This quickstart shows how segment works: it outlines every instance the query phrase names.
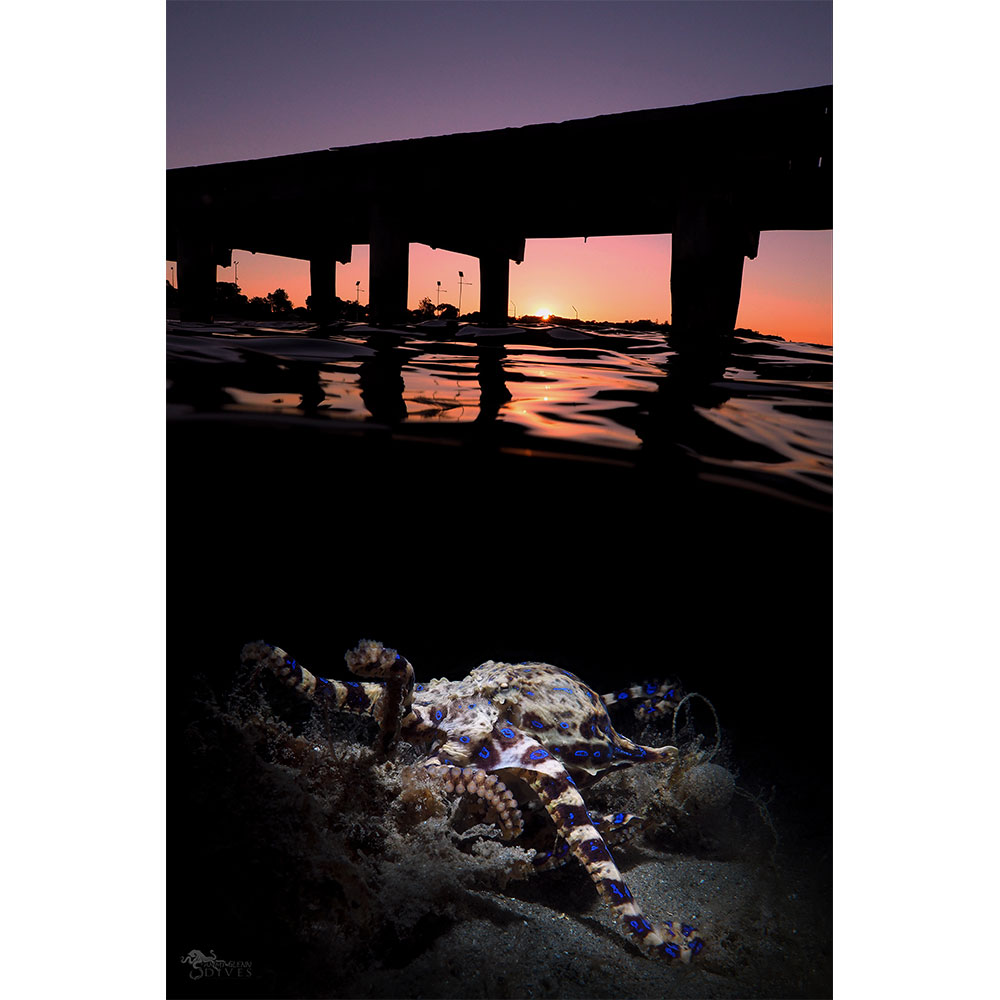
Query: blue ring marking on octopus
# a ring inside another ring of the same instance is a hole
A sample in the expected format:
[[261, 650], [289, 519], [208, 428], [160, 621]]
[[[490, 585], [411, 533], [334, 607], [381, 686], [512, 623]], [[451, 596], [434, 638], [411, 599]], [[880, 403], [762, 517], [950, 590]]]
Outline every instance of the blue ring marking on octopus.
[[576, 783], [572, 777], [568, 775], [566, 777], [566, 781], [570, 784], [574, 786], [576, 785]]
[[573, 755], [579, 757], [584, 757], [588, 756], [587, 751], [583, 750], [576, 750]]
[[422, 684], [418, 684], [415, 688], [416, 691], [423, 691], [424, 689], [424, 685]]
[[560, 728], [567, 729], [569, 728], [569, 723], [565, 722], [560, 722], [559, 725]]
[[443, 718], [443, 712], [439, 709], [435, 711], [435, 719], [439, 721]]
[[676, 689], [672, 688], [666, 693], [665, 698], [671, 698], [675, 695], [675, 690]]
[[594, 751], [593, 755], [595, 759], [600, 758], [602, 752], [598, 751]]
[[443, 761], [445, 764], [452, 765], [454, 764], [454, 761], [448, 758], [444, 758]]
[[469, 707], [469, 709], [475, 709], [475, 704], [471, 704], [467, 707]]
[[322, 684], [327, 685], [330, 683], [328, 679], [322, 678], [318, 678], [319, 682]]
[[564, 687], [554, 687], [553, 690], [561, 691], [565, 691], [566, 692], [571, 693], [571, 689]]
[[663, 946], [662, 950], [671, 957], [676, 957], [680, 954], [680, 950], [679, 946], [671, 942], [666, 942]]
[[464, 743], [469, 743], [470, 741], [470, 737], [466, 736], [460, 736], [460, 741]]
[[695, 939], [688, 944], [693, 955], [697, 955], [704, 947], [704, 942], [700, 939]]
[[613, 818], [613, 822], [617, 824], [624, 822], [624, 813], [619, 811]]
[[617, 694], [617, 700], [626, 700], [629, 696], [628, 691], [622, 691]]
[[512, 728], [504, 728], [500, 730], [502, 735], [508, 738], [512, 738], [516, 735]]
[[611, 883], [609, 887], [612, 892], [620, 899], [624, 899], [625, 898], [617, 884]]
[[695, 929], [692, 925], [682, 924], [681, 929], [682, 934], [686, 937], [690, 935]]
[[540, 748], [533, 751], [529, 754], [529, 758], [535, 760], [539, 760], [549, 756], [548, 752]]
[[345, 682], [347, 686], [356, 688], [360, 686], [359, 682], [353, 681], [348, 681], [346, 682]]
[[530, 720], [530, 724], [535, 728], [540, 729], [545, 729], [544, 725], [538, 720]]
[[523, 690], [522, 693], [527, 696], [530, 697], [534, 697], [534, 693], [528, 690]]
[[657, 685], [653, 683], [647, 683], [645, 690], [647, 694], [652, 694], [656, 692]]
[[490, 752], [488, 748], [484, 746], [480, 750], [477, 755], [485, 759], [489, 758]]

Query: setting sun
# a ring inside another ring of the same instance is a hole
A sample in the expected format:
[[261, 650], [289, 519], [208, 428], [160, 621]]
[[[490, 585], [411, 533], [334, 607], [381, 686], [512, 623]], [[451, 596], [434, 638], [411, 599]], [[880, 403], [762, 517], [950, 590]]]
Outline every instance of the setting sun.
[[543, 320], [548, 320], [551, 315], [551, 311], [542, 309], [536, 312], [536, 317]]

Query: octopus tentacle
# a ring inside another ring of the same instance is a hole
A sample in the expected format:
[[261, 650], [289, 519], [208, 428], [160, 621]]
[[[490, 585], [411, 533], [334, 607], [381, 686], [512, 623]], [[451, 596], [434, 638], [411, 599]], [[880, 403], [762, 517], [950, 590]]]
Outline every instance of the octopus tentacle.
[[546, 768], [536, 771], [524, 770], [520, 774], [536, 792], [571, 852], [587, 869], [599, 893], [612, 910], [620, 930], [645, 952], [656, 957], [678, 958], [687, 963], [703, 946], [703, 941], [695, 936], [696, 928], [671, 919], [655, 927], [647, 919], [625, 883], [603, 839], [591, 820], [579, 791], [563, 768], [550, 759]]
[[601, 695], [601, 701], [607, 706], [629, 702], [640, 702], [632, 708], [637, 719], [646, 720], [664, 717], [675, 710], [680, 701], [682, 694], [679, 684], [670, 680], [659, 683], [653, 682], [630, 685], [613, 692]]
[[370, 640], [361, 640], [355, 649], [345, 653], [345, 660], [351, 672], [364, 677], [376, 677], [385, 679], [384, 693], [374, 714], [380, 723], [379, 749], [386, 752], [399, 738], [402, 725], [409, 716], [413, 698], [414, 670], [409, 661], [394, 650], [384, 647], [381, 642]]
[[567, 841], [558, 835], [551, 851], [545, 852], [537, 852], [532, 861], [534, 870], [539, 872], [546, 871], [563, 866], [573, 857]]
[[[605, 840], [607, 846], [625, 843], [643, 828], [645, 821], [642, 817], [627, 812], [617, 812], [597, 817], [591, 816], [592, 825]], [[533, 860], [535, 871], [546, 871], [566, 864], [572, 856], [567, 841], [557, 834], [552, 849], [546, 852], [538, 852]]]
[[644, 818], [624, 811], [609, 813], [591, 818], [594, 825], [608, 843], [621, 843], [628, 840], [642, 829], [646, 822]]
[[243, 664], [255, 667], [255, 674], [266, 667], [281, 681], [301, 694], [330, 708], [375, 717], [385, 689], [383, 685], [375, 683], [343, 682], [318, 677], [301, 665], [284, 650], [261, 641], [245, 644], [241, 654]]
[[449, 793], [466, 794], [476, 797], [497, 812], [504, 839], [511, 839], [519, 835], [523, 829], [522, 814], [510, 789], [494, 774], [489, 774], [479, 768], [430, 764], [426, 768], [428, 774], [442, 782], [444, 790]]

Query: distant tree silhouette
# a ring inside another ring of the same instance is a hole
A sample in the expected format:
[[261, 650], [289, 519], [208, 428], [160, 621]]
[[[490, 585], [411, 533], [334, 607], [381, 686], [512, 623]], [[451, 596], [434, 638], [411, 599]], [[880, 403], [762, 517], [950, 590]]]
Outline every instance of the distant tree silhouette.
[[234, 282], [216, 282], [216, 310], [221, 313], [242, 316], [246, 314], [248, 302], [247, 296], [241, 294], [239, 286]]
[[281, 288], [277, 288], [266, 296], [269, 304], [271, 313], [279, 316], [291, 314], [293, 306], [285, 290]]
[[271, 316], [271, 306], [268, 299], [260, 296], [255, 296], [248, 301], [248, 317], [255, 319], [262, 319]]
[[433, 317], [435, 310], [434, 302], [428, 297], [424, 297], [419, 301], [417, 312], [421, 314], [426, 318], [430, 318]]
[[450, 303], [442, 303], [435, 308], [440, 318], [447, 319], [454, 319], [458, 317], [457, 307]]

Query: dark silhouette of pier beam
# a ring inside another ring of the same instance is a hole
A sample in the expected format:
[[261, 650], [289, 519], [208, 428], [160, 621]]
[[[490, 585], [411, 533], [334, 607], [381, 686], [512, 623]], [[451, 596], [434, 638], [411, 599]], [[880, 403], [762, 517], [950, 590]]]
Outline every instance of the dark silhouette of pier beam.
[[672, 305], [671, 328], [682, 333], [712, 334], [731, 333], [735, 327], [739, 306], [745, 257], [756, 258], [760, 233], [748, 225], [739, 213], [722, 200], [692, 200], [680, 202], [672, 237], [672, 253], [670, 283]]
[[331, 250], [327, 250], [310, 258], [309, 262], [310, 278], [311, 309], [319, 325], [326, 325], [338, 319], [336, 308], [336, 265], [338, 261], [345, 264], [351, 261], [351, 244]]
[[371, 320], [375, 325], [388, 326], [406, 321], [407, 314], [409, 241], [399, 216], [377, 203], [372, 209], [371, 224], [369, 274], [369, 303]]
[[207, 238], [178, 238], [177, 263], [177, 283], [181, 320], [190, 321], [211, 322], [213, 318], [217, 275], [217, 266], [231, 267], [231, 249], [217, 250]]
[[[253, 160], [177, 168], [167, 171], [167, 260], [178, 260], [179, 244], [196, 236], [211, 245], [315, 261], [313, 280], [319, 299], [333, 294], [332, 270], [320, 262], [328, 248], [317, 235], [334, 232], [341, 241], [371, 245], [369, 284], [372, 319], [388, 327], [406, 321], [409, 243], [417, 242], [480, 258], [483, 321], [503, 324], [507, 307], [507, 259], [523, 259], [523, 240], [673, 234], [672, 324], [677, 331], [731, 333], [737, 319], [745, 257], [756, 256], [759, 231], [832, 229], [832, 87], [827, 86], [518, 127], [345, 146]], [[180, 270], [182, 299], [187, 284], [187, 315], [205, 317], [213, 251], [185, 248]]]

